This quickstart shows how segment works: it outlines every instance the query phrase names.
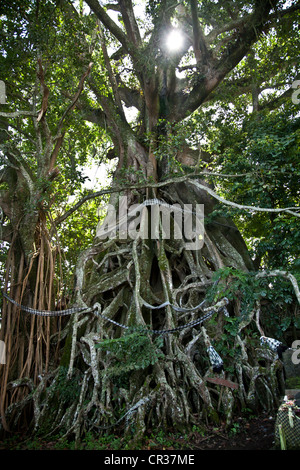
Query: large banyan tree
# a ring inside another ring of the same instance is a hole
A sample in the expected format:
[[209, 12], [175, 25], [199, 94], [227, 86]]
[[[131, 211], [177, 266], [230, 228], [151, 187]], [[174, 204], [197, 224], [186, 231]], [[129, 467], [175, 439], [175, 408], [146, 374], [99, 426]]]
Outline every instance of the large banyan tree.
[[[47, 30], [46, 13], [58, 15], [51, 26], [57, 35], [52, 61], [44, 58], [45, 42], [33, 49], [35, 62], [23, 78], [34, 84], [26, 110], [1, 111], [2, 155], [0, 204], [5, 222], [2, 232], [10, 247], [6, 264], [5, 290], [10, 297], [3, 300], [1, 335], [7, 346], [7, 364], [1, 369], [1, 412], [3, 429], [10, 430], [27, 425], [46, 434], [59, 432], [79, 438], [86, 431], [98, 432], [122, 424], [128, 432], [140, 437], [149, 427], [168, 426], [181, 430], [200, 422], [217, 421], [221, 418], [230, 423], [235, 412], [245, 409], [271, 409], [277, 406], [283, 382], [282, 364], [276, 352], [262, 346], [258, 338], [265, 333], [260, 321], [260, 297], [245, 303], [242, 286], [254, 291], [259, 279], [246, 245], [235, 223], [228, 217], [213, 214], [217, 204], [235, 205], [220, 196], [212, 181], [219, 169], [213, 166], [213, 155], [205, 149], [205, 131], [199, 136], [193, 127], [193, 116], [201, 114], [201, 109], [210, 105], [217, 111], [218, 98], [228, 103], [243, 95], [254, 113], [260, 110], [263, 88], [277, 87], [278, 64], [285, 52], [285, 42], [281, 38], [296, 27], [299, 7], [296, 3], [264, 0], [238, 1], [151, 1], [147, 2], [87, 0], [83, 2], [27, 2], [28, 14], [35, 21], [29, 36], [33, 44]], [[89, 199], [110, 194], [105, 200], [93, 244], [78, 257], [70, 307], [78, 309], [59, 313], [55, 308], [55, 266], [57, 251], [53, 247], [55, 214], [49, 219], [52, 183], [59, 179], [58, 161], [63, 167], [68, 154], [66, 141], [83, 140], [86, 121], [112, 142], [105, 158], [116, 161], [111, 187], [86, 196], [65, 214], [56, 217], [57, 225]], [[65, 60], [69, 67], [76, 58], [77, 86], [59, 96], [47, 78], [65, 83], [67, 70], [60, 71], [56, 63]], [[263, 43], [273, 58], [273, 68], [254, 73]], [[10, 142], [27, 121], [22, 151]], [[286, 212], [298, 217], [295, 209], [253, 207], [252, 211]], [[290, 88], [270, 97], [274, 105], [292, 96]], [[48, 109], [52, 92], [61, 108]], [[179, 230], [180, 222], [190, 224], [190, 234]], [[59, 31], [63, 23], [68, 33], [64, 43]], [[198, 206], [204, 207], [204, 219], [197, 212]], [[12, 10], [7, 6], [3, 14], [11, 17]], [[22, 311], [11, 299], [28, 308]], [[236, 286], [235, 295], [230, 291], [232, 283]], [[195, 231], [198, 223], [201, 227], [200, 235]]]

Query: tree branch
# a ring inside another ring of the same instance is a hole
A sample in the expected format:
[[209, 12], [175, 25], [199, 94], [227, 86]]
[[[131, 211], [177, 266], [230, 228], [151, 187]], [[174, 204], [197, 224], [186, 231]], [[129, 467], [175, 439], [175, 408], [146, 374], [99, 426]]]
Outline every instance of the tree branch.
[[[3, 214], [9, 218], [11, 217], [10, 200], [10, 196], [8, 191], [0, 191], [0, 209], [2, 209], [2, 216]], [[0, 226], [1, 224], [1, 216], [0, 218]]]
[[78, 89], [71, 103], [67, 108], [64, 113], [58, 125], [56, 137], [54, 138], [55, 142], [55, 145], [50, 158], [49, 166], [48, 171], [48, 175], [53, 174], [53, 170], [57, 157], [58, 153], [63, 142], [65, 132], [62, 130], [64, 122], [67, 116], [75, 107], [81, 93], [83, 89], [84, 82], [87, 76], [90, 74], [91, 68], [93, 64], [90, 63], [87, 70], [82, 76], [79, 82]]
[[141, 47], [141, 38], [138, 26], [135, 17], [131, 0], [119, 0], [120, 9], [124, 23], [127, 34], [129, 39], [135, 47]]
[[197, 64], [207, 65], [209, 57], [209, 52], [206, 45], [205, 38], [200, 25], [198, 16], [197, 7], [197, 0], [190, 0], [191, 8], [192, 19], [193, 33], [193, 46], [196, 60]]
[[35, 178], [32, 171], [30, 167], [26, 161], [22, 156], [19, 150], [15, 148], [13, 149], [9, 148], [11, 149], [6, 149], [6, 153], [5, 154], [7, 158], [12, 165], [11, 165], [14, 169], [19, 170], [22, 175], [27, 183], [29, 189], [32, 194], [34, 189], [33, 182]]
[[13, 233], [13, 229], [11, 225], [10, 224], [8, 225], [1, 226], [1, 223], [0, 226], [0, 240], [10, 243], [12, 242]]
[[238, 204], [227, 200], [223, 198], [218, 195], [211, 189], [195, 181], [187, 180], [189, 182], [194, 185], [200, 189], [204, 190], [214, 198], [220, 202], [226, 205], [240, 209], [247, 210], [253, 212], [265, 212], [276, 213], [285, 212], [289, 214], [300, 218], [300, 213], [294, 212], [296, 210], [300, 210], [300, 207], [292, 207], [276, 209], [277, 208], [262, 208], [255, 206], [250, 206]]
[[33, 117], [37, 117], [37, 113], [36, 112], [28, 111], [15, 111], [15, 112], [8, 113], [10, 112], [0, 112], [0, 116], [2, 117], [11, 118], [15, 118], [23, 116]]
[[129, 88], [125, 85], [121, 84], [120, 86], [119, 84], [118, 90], [120, 97], [124, 102], [127, 107], [134, 107], [140, 111], [142, 111], [143, 104], [143, 100], [139, 91], [137, 90], [131, 89]]
[[130, 49], [130, 44], [128, 41], [126, 36], [116, 23], [114, 22], [99, 3], [98, 0], [85, 0], [91, 9], [103, 24], [121, 43], [128, 53]]
[[98, 19], [98, 28], [101, 46], [105, 64], [108, 72], [109, 79], [112, 89], [117, 108], [118, 108], [120, 115], [124, 121], [126, 120], [118, 88], [117, 82], [112, 69], [111, 64], [107, 50], [104, 35], [102, 30], [102, 26], [100, 21]]
[[294, 210], [300, 210], [300, 207], [293, 207], [278, 209], [266, 208], [262, 208], [254, 206], [247, 206], [238, 204], [224, 199], [217, 195], [212, 189], [197, 182], [190, 180], [191, 177], [211, 176], [226, 177], [224, 178], [233, 177], [244, 177], [246, 174], [225, 174], [201, 172], [196, 174], [171, 179], [157, 183], [147, 183], [125, 186], [115, 186], [115, 187], [88, 194], [81, 199], [72, 207], [61, 216], [56, 218], [54, 222], [57, 226], [65, 220], [82, 205], [89, 200], [105, 195], [128, 190], [150, 188], [160, 188], [172, 184], [186, 181], [209, 193], [214, 198], [224, 204], [241, 209], [257, 212], [257, 211], [264, 212], [270, 212], [275, 213], [286, 212], [292, 215], [300, 218], [300, 213], [294, 212]]
[[[240, 27], [244, 25], [252, 16], [248, 14], [240, 18], [236, 18], [232, 21], [216, 29], [214, 29], [207, 34], [206, 39], [207, 43], [212, 43], [219, 35], [225, 32], [231, 31]], [[300, 9], [300, 3], [292, 6], [284, 10], [278, 10], [274, 13], [270, 14], [268, 23], [275, 24], [278, 19], [283, 17]]]
[[90, 63], [87, 70], [83, 74], [79, 82], [78, 89], [73, 99], [72, 103], [68, 106], [61, 119], [60, 120], [57, 131], [57, 137], [59, 137], [61, 129], [62, 129], [64, 121], [69, 113], [74, 109], [76, 104], [83, 89], [84, 82], [87, 77], [90, 73], [93, 63]]
[[[256, 7], [253, 13], [249, 17], [247, 21], [240, 30], [236, 37], [234, 44], [229, 44], [219, 60], [215, 61], [214, 65], [207, 70], [205, 77], [200, 78], [187, 97], [182, 96], [181, 101], [181, 106], [178, 106], [178, 112], [175, 117], [175, 121], [179, 121], [193, 112], [206, 100], [209, 95], [219, 84], [224, 78], [245, 56], [264, 29], [270, 18], [269, 14], [272, 6], [269, 0], [261, 0], [256, 2]], [[274, 0], [275, 5], [278, 0]]]
[[283, 101], [285, 101], [292, 96], [294, 90], [293, 90], [291, 86], [290, 87], [290, 88], [277, 97], [272, 99], [273, 100], [266, 101], [261, 104], [259, 102], [258, 110], [268, 109], [271, 110], [281, 105]]
[[41, 85], [43, 89], [43, 93], [42, 106], [36, 122], [40, 122], [44, 117], [46, 113], [48, 106], [49, 88], [46, 86], [44, 78], [44, 71], [42, 65], [42, 63], [40, 59], [38, 59], [39, 70], [37, 75], [40, 81]]
[[211, 44], [217, 37], [219, 35], [225, 32], [230, 31], [239, 27], [243, 25], [249, 19], [251, 15], [245, 15], [245, 16], [234, 20], [227, 24], [217, 29], [212, 30], [206, 37], [206, 41]]

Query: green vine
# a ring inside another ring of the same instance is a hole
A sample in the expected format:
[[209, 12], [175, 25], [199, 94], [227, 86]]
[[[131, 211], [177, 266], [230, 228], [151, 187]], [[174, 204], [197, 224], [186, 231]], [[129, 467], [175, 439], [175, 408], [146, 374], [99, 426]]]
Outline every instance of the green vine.
[[144, 332], [144, 328], [135, 328], [133, 332], [132, 329], [127, 330], [123, 336], [117, 339], [109, 339], [96, 344], [95, 347], [102, 350], [104, 352], [109, 352], [113, 357], [112, 366], [104, 372], [112, 379], [114, 379], [123, 376], [135, 370], [145, 369], [150, 365], [154, 365], [163, 355], [161, 348], [163, 344], [163, 338], [160, 336], [152, 340], [150, 336]]

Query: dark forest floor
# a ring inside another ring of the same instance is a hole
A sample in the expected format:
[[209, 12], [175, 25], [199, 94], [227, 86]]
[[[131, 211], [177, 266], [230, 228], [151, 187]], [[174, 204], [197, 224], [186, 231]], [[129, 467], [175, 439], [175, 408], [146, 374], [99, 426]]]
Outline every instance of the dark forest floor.
[[[259, 416], [248, 419], [241, 418], [236, 420], [230, 429], [226, 430], [223, 426], [215, 427], [208, 427], [205, 432], [199, 432], [199, 429], [195, 428], [188, 434], [182, 435], [170, 432], [166, 434], [157, 431], [149, 432], [149, 434], [137, 450], [154, 451], [163, 450], [167, 451], [174, 450], [186, 450], [190, 451], [213, 450], [273, 450], [275, 445], [275, 415], [264, 413]], [[37, 438], [31, 439], [23, 439], [15, 435], [10, 438], [0, 442], [0, 450], [73, 450], [74, 446], [69, 442], [62, 442], [54, 438], [48, 441]], [[91, 436], [83, 441], [80, 447], [83, 450], [110, 450], [115, 451], [128, 449], [121, 439], [113, 435], [104, 437], [97, 439]]]
[[275, 443], [275, 417], [269, 414], [264, 414], [248, 421], [238, 420], [229, 432], [213, 431], [207, 436], [196, 438], [194, 444], [201, 450], [270, 450], [274, 449]]

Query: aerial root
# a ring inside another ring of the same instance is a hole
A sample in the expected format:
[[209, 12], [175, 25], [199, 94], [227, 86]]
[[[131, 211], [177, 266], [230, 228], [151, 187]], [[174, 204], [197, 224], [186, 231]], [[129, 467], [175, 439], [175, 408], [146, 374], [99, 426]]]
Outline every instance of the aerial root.
[[[121, 326], [114, 324], [95, 315], [80, 313], [73, 316], [66, 328], [72, 334], [61, 331], [61, 338], [71, 337], [68, 363], [63, 368], [61, 364], [48, 378], [42, 378], [36, 387], [30, 380], [26, 385], [31, 390], [24, 400], [8, 408], [7, 415], [13, 425], [17, 423], [23, 411], [29, 404], [33, 404], [34, 432], [41, 432], [48, 435], [60, 432], [66, 439], [73, 435], [78, 443], [85, 432], [104, 432], [108, 429], [116, 431], [123, 427], [128, 436], [131, 432], [137, 440], [150, 428], [170, 426], [181, 430], [203, 419], [215, 419], [217, 415], [226, 421], [227, 427], [233, 421], [236, 409], [251, 408], [273, 409], [278, 403], [278, 378], [282, 373], [282, 366], [273, 353], [257, 349], [256, 356], [265, 359], [265, 367], [260, 366], [253, 356], [253, 349], [248, 342], [249, 326], [255, 324], [256, 307], [241, 324], [235, 339], [235, 349], [240, 351], [239, 356], [229, 358], [230, 372], [213, 373], [206, 351], [206, 342], [223, 334], [224, 315], [216, 313], [214, 322], [207, 321], [204, 329], [197, 326], [164, 336], [160, 348], [162, 355], [143, 365], [143, 354], [131, 370], [127, 368], [131, 351], [124, 351], [124, 358], [117, 360], [111, 351], [96, 348], [96, 344], [108, 340], [116, 341], [121, 347], [130, 328], [139, 326], [156, 329], [172, 328], [192, 321], [202, 314], [198, 312], [175, 313], [169, 306], [163, 310], [148, 311], [142, 304], [141, 298], [150, 303], [156, 298], [157, 305], [167, 300], [181, 307], [190, 308], [200, 303], [204, 298], [207, 286], [211, 284], [213, 271], [208, 269], [217, 261], [216, 246], [204, 269], [200, 253], [183, 256], [179, 241], [176, 246], [162, 241], [150, 249], [145, 241], [136, 238], [129, 246], [116, 241], [96, 246], [82, 256], [77, 268], [77, 303], [90, 307], [97, 302], [101, 305], [101, 313]], [[210, 377], [229, 379], [238, 385], [238, 390], [206, 381]], [[119, 373], [114, 375], [110, 372], [117, 363], [120, 367]], [[230, 313], [237, 315], [238, 304]], [[154, 344], [155, 337], [148, 336], [150, 343]]]

